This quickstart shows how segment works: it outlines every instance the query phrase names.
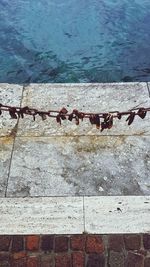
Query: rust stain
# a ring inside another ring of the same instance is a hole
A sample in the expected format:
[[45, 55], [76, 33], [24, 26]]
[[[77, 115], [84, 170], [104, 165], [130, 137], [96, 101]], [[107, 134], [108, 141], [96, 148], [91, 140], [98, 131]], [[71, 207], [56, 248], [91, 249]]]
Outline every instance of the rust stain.
[[13, 143], [14, 137], [16, 136], [17, 130], [17, 125], [18, 127], [17, 123], [11, 130], [11, 132], [7, 135], [3, 137], [0, 137], [0, 145], [4, 146], [2, 145], [8, 145]]
[[103, 149], [109, 149], [113, 150], [114, 148], [122, 145], [123, 143], [124, 145], [125, 139], [128, 137], [124, 136], [118, 136], [110, 138], [110, 136], [88, 136], [80, 140], [80, 137], [76, 138], [75, 142], [76, 144], [76, 151], [79, 152], [91, 153], [91, 152], [95, 153]]
[[145, 130], [138, 132], [133, 135], [139, 136], [143, 136], [150, 133], [148, 132], [150, 131], [146, 131]]
[[2, 151], [2, 147], [5, 145], [11, 145], [13, 143], [14, 137], [10, 136], [6, 136], [4, 137], [0, 137], [0, 148]]

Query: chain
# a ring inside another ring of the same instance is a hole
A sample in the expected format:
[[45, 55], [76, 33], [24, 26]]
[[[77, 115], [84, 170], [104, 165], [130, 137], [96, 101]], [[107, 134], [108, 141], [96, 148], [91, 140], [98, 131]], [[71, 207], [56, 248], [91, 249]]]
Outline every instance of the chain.
[[101, 130], [101, 133], [104, 129], [108, 129], [112, 128], [114, 119], [119, 119], [120, 121], [123, 116], [128, 116], [126, 120], [128, 122], [128, 126], [132, 124], [135, 118], [135, 116], [139, 116], [142, 120], [146, 117], [146, 113], [150, 111], [150, 107], [148, 108], [141, 107], [139, 108], [134, 108], [130, 110], [125, 112], [113, 111], [105, 113], [104, 112], [98, 113], [93, 113], [81, 112], [75, 109], [70, 113], [68, 113], [67, 109], [63, 107], [60, 111], [55, 110], [41, 111], [37, 110], [39, 109], [29, 108], [28, 106], [22, 107], [11, 106], [0, 104], [0, 114], [1, 116], [3, 112], [8, 112], [9, 114], [12, 119], [24, 118], [24, 115], [28, 115], [32, 116], [34, 121], [35, 121], [36, 116], [38, 115], [43, 119], [41, 120], [46, 120], [48, 117], [55, 118], [57, 122], [61, 125], [61, 122], [64, 120], [75, 121], [76, 125], [79, 125], [80, 121], [83, 121], [84, 119], [88, 119], [92, 125], [96, 125], [96, 128]]

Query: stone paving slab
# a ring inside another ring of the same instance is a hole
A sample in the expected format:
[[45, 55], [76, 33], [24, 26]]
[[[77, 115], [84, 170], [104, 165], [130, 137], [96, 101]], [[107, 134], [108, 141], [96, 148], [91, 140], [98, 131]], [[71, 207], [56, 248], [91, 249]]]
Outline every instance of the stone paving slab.
[[[49, 109], [59, 110], [63, 107], [67, 108], [70, 113], [75, 108], [81, 111], [98, 112], [105, 112], [114, 110], [125, 111], [139, 105], [146, 107], [150, 106], [150, 100], [146, 83], [115, 83], [113, 84], [31, 84], [24, 89], [22, 105], [37, 108], [43, 110], [51, 110]], [[61, 126], [55, 122], [55, 119], [50, 119], [50, 118], [43, 122], [40, 117], [36, 117], [36, 121], [34, 123], [32, 118], [27, 117], [19, 121], [19, 128], [17, 134], [19, 136], [39, 136], [62, 135], [68, 135], [72, 136], [77, 135], [131, 135], [135, 134], [140, 135], [150, 135], [150, 115], [148, 114], [144, 121], [137, 117], [131, 126], [128, 127], [124, 117], [121, 121], [115, 120], [114, 127], [110, 130], [106, 130], [102, 133], [94, 127], [86, 120], [79, 125], [81, 126], [76, 126], [73, 122], [63, 121], [63, 125]]]
[[[148, 195], [150, 192], [150, 164], [149, 153], [150, 147], [149, 142], [150, 116], [143, 120], [136, 118], [133, 125], [125, 127], [126, 123], [125, 120], [117, 121], [116, 127], [101, 134], [87, 122], [83, 125], [77, 126], [68, 122], [66, 126], [59, 127], [56, 122], [49, 119], [43, 122], [39, 117], [34, 123], [28, 115], [25, 119], [19, 121], [19, 131], [17, 128], [17, 121], [9, 119], [6, 113], [1, 119], [0, 135], [4, 138], [1, 142], [5, 144], [5, 139], [15, 137], [17, 132], [11, 166], [10, 175], [8, 181], [7, 196], [46, 196], [79, 195]], [[34, 84], [24, 87], [18, 85], [0, 84], [0, 102], [12, 105], [37, 107], [45, 110], [66, 107], [71, 111], [74, 108], [84, 111], [90, 111], [94, 112], [112, 110], [126, 110], [132, 108], [137, 105], [142, 106], [150, 106], [150, 100], [147, 85], [146, 83], [122, 83], [118, 84]], [[2, 197], [6, 188], [13, 141], [7, 143], [7, 147], [1, 146], [3, 151], [8, 150], [7, 156], [8, 160], [3, 160], [5, 152], [1, 152], [1, 163], [0, 176]]]
[[7, 192], [7, 196], [15, 196], [19, 197], [26, 196], [43, 196], [86, 195], [150, 195], [150, 138], [145, 136], [88, 136], [67, 137], [63, 136], [61, 137], [17, 137], [15, 143]]
[[[5, 105], [20, 106], [21, 104], [23, 88], [23, 86], [15, 84], [4, 84], [0, 83], [0, 103], [4, 104]], [[9, 114], [5, 112], [0, 117], [0, 136], [4, 136], [2, 137], [13, 135], [16, 130], [17, 120], [10, 119], [10, 118]]]
[[[3, 113], [0, 117], [0, 196], [4, 196], [5, 194], [7, 184], [8, 176], [10, 165], [12, 149], [13, 149], [14, 136], [16, 132], [17, 128], [17, 121], [15, 120], [10, 119], [10, 117], [7, 113]], [[23, 87], [19, 85], [9, 84], [1, 84], [0, 82], [0, 103], [8, 105], [15, 105], [20, 106], [21, 104], [22, 95]]]
[[14, 138], [12, 137], [0, 137], [0, 197], [4, 197], [5, 196], [6, 186], [7, 188], [7, 183], [9, 172], [11, 157], [12, 150], [13, 146]]
[[99, 234], [104, 233], [102, 234], [120, 233], [118, 234], [129, 233], [145, 233], [150, 231], [150, 223], [149, 225], [150, 219], [150, 197], [136, 196], [137, 197], [131, 196], [122, 197], [116, 196], [118, 197], [84, 197], [85, 222], [85, 232], [95, 234], [93, 233]]
[[0, 198], [0, 212], [1, 216], [0, 223], [0, 235], [10, 235], [26, 234], [24, 235], [33, 234], [62, 234], [60, 235], [69, 234], [114, 234], [144, 233], [148, 233], [150, 228], [149, 224], [150, 218], [150, 196], [120, 196], [114, 197], [107, 196], [109, 197], [61, 197], [27, 198]]
[[0, 234], [33, 234], [51, 234], [55, 233], [60, 234], [74, 234], [83, 233], [84, 229], [83, 212], [83, 199], [80, 197], [72, 198], [66, 197], [61, 198], [57, 197], [58, 198], [18, 198], [20, 199], [12, 198], [0, 198], [0, 212], [1, 216], [0, 221]]

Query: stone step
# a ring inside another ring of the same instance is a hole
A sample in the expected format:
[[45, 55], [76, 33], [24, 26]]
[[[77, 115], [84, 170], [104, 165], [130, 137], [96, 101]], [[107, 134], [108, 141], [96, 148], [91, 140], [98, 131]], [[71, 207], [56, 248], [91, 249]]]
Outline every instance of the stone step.
[[103, 197], [49, 197], [27, 198], [0, 198], [0, 212], [1, 216], [0, 221], [0, 235], [27, 234], [57, 234], [61, 235], [66, 234], [81, 234], [85, 233], [90, 234], [109, 234], [118, 233], [122, 234], [137, 233], [149, 233], [150, 211], [150, 196], [144, 197], [146, 196], [105, 196]]

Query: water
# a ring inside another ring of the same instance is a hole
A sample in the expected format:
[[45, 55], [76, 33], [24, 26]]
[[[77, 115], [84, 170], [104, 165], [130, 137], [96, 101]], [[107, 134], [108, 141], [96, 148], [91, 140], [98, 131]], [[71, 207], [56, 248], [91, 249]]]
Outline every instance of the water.
[[45, 0], [0, 0], [0, 82], [22, 83], [37, 82], [109, 82], [132, 81], [150, 81], [150, 0]]

